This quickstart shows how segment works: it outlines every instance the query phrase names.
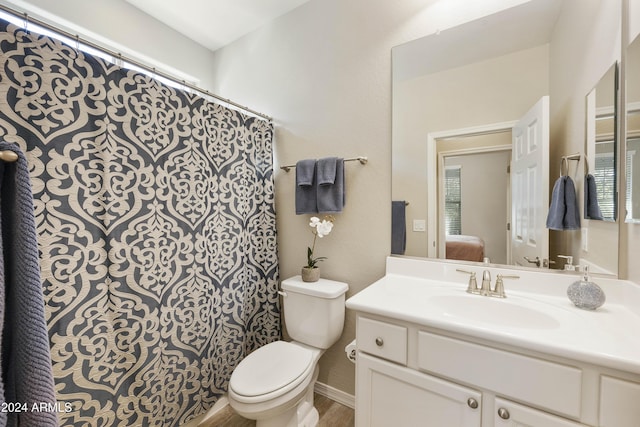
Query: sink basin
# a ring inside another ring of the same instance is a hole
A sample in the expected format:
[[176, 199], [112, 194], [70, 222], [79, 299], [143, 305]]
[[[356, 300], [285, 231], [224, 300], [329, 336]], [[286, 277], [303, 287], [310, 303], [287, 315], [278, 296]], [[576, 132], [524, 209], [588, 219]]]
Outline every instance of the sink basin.
[[557, 319], [543, 311], [549, 307], [539, 308], [510, 298], [504, 299], [465, 294], [459, 295], [431, 295], [427, 300], [430, 309], [440, 311], [442, 316], [452, 320], [461, 319], [516, 328], [537, 329], [554, 329], [561, 326]]

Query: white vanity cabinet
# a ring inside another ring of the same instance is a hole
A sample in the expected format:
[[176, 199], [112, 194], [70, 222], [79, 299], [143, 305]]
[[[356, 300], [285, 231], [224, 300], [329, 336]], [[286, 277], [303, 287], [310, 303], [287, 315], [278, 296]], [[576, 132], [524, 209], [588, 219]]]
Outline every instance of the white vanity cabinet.
[[527, 350], [510, 349], [419, 325], [358, 312], [356, 339], [358, 350], [356, 369], [356, 427], [382, 426], [473, 427], [477, 426], [514, 427], [518, 426], [541, 427], [572, 427], [587, 426], [640, 427], [640, 383], [609, 375], [612, 371], [561, 359], [530, 354]]

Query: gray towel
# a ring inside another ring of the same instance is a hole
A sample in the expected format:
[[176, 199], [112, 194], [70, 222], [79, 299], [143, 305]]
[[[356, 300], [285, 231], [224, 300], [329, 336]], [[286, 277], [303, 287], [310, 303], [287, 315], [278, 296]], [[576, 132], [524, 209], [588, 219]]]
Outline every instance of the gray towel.
[[576, 230], [580, 228], [580, 220], [577, 197], [576, 196], [575, 186], [572, 179], [567, 176], [562, 176], [556, 181], [552, 192], [551, 203], [548, 214], [546, 224], [547, 228], [559, 231], [572, 230]]
[[600, 220], [604, 219], [599, 206], [598, 202], [597, 191], [597, 187], [594, 176], [588, 173], [585, 178], [584, 206], [585, 216], [586, 219]]
[[551, 198], [551, 203], [546, 221], [546, 225], [548, 229], [563, 231], [564, 227], [563, 223], [566, 210], [565, 199], [565, 176], [562, 176], [557, 179], [554, 185]]
[[326, 158], [322, 158], [318, 160], [316, 165], [317, 171], [316, 173], [318, 185], [331, 185], [335, 183], [336, 175], [336, 168], [338, 157], [328, 157]]
[[564, 230], [576, 230], [580, 229], [580, 216], [577, 196], [574, 183], [571, 177], [567, 176], [565, 179], [565, 187], [564, 191], [566, 211], [565, 213], [563, 222]]
[[301, 214], [318, 213], [317, 206], [317, 186], [315, 185], [316, 167], [316, 159], [305, 159], [297, 162], [296, 167], [296, 179], [295, 200], [296, 214], [300, 215]]
[[[45, 319], [43, 293], [40, 273], [33, 200], [29, 172], [25, 157], [16, 145], [0, 141], [0, 150], [13, 150], [20, 156], [15, 163], [0, 162], [0, 202], [3, 256], [0, 260], [3, 274], [0, 278], [0, 286], [5, 298], [0, 301], [0, 311], [4, 312], [1, 343], [2, 375], [3, 401], [26, 403], [30, 410], [34, 404], [46, 403], [54, 409], [56, 401], [51, 361], [49, 337]], [[0, 413], [0, 426], [58, 427], [57, 412], [29, 410], [25, 412]]]
[[406, 205], [405, 201], [392, 201], [392, 233], [391, 254], [404, 255], [406, 248]]
[[333, 184], [320, 185], [316, 186], [317, 190], [317, 209], [318, 213], [338, 213], [342, 212], [345, 202], [345, 188], [344, 165], [344, 159], [338, 158], [336, 161], [336, 167], [335, 180]]

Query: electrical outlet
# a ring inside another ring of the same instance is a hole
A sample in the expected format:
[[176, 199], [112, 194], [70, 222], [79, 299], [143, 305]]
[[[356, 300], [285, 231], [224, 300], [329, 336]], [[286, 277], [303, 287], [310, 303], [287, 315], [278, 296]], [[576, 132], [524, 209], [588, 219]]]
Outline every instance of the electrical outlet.
[[413, 231], [416, 232], [425, 232], [426, 230], [426, 220], [413, 220]]

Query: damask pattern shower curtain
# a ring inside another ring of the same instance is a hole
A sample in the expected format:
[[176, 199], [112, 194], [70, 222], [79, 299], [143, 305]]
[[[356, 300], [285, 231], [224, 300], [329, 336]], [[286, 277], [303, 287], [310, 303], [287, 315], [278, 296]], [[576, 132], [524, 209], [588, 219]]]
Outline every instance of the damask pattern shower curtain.
[[63, 426], [176, 426], [209, 408], [226, 389], [231, 372], [247, 352], [280, 337], [272, 157], [273, 125], [168, 86], [135, 71], [127, 70], [76, 50], [53, 39], [32, 34], [4, 21], [0, 22], [0, 139], [17, 144], [27, 153], [32, 180], [43, 283], [58, 401], [72, 405], [72, 410], [59, 414]]

